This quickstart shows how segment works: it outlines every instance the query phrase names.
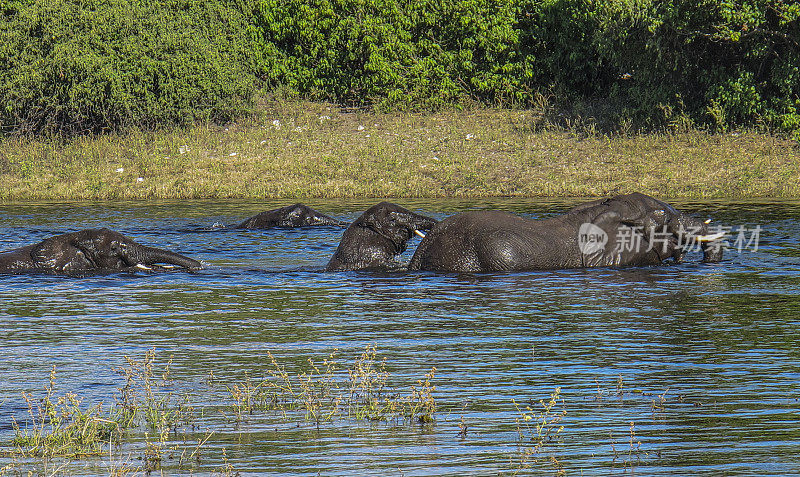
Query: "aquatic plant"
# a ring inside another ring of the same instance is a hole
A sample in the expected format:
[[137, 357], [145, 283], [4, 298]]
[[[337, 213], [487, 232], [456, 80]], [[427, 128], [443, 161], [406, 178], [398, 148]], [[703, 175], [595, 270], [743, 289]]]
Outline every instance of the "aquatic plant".
[[307, 360], [308, 368], [295, 375], [290, 375], [269, 351], [268, 356], [271, 363], [267, 378], [255, 384], [247, 373], [244, 380], [226, 387], [233, 401], [231, 407], [238, 421], [257, 410], [280, 412], [284, 419], [288, 419], [287, 411], [300, 411], [305, 420], [319, 424], [339, 416], [355, 420], [380, 421], [402, 421], [428, 423], [433, 421], [436, 410], [433, 381], [435, 368], [410, 387], [410, 392], [405, 395], [388, 384], [389, 375], [385, 367], [385, 360], [378, 360], [376, 347], [370, 344], [354, 361], [350, 367], [342, 368], [336, 360], [338, 350], [334, 350], [319, 366], [311, 359]]
[[158, 432], [163, 439], [170, 430], [174, 432], [179, 423], [189, 421], [193, 409], [189, 402], [189, 395], [184, 395], [182, 401], [176, 401], [173, 392], [163, 391], [169, 382], [170, 369], [173, 357], [171, 355], [160, 371], [155, 368], [155, 348], [151, 348], [145, 352], [144, 358], [140, 360], [124, 356], [127, 366], [113, 369], [125, 378], [125, 384], [120, 389], [120, 394], [117, 404], [124, 412], [129, 421], [129, 428], [140, 416], [149, 430]]
[[[248, 371], [241, 380], [223, 380], [210, 371], [203, 385], [223, 396], [223, 404], [197, 404], [196, 391], [179, 395], [170, 374], [173, 358], [159, 359], [152, 348], [139, 357], [124, 357], [125, 365], [113, 369], [124, 379], [112, 404], [84, 405], [85, 399], [74, 393], [57, 394], [55, 367], [41, 397], [23, 394], [29, 412], [26, 421], [14, 424], [16, 432], [10, 448], [2, 456], [10, 461], [0, 469], [0, 476], [23, 473], [22, 468], [43, 475], [68, 474], [75, 459], [102, 465], [105, 474], [122, 476], [179, 469], [234, 476], [237, 472], [221, 444], [220, 431], [231, 426], [240, 431], [249, 424], [275, 423], [281, 419], [292, 428], [343, 424], [381, 422], [397, 425], [449, 425], [447, 417], [454, 411], [436, 401], [435, 368], [409, 385], [390, 373], [386, 358], [381, 358], [374, 344], [346, 360], [335, 349], [320, 361], [309, 358], [299, 365], [286, 363], [271, 353], [267, 353], [269, 367], [264, 378], [256, 379]], [[597, 392], [589, 391], [578, 408], [587, 405], [618, 413], [594, 432], [598, 457], [611, 469], [632, 471], [646, 459], [661, 455], [648, 441], [650, 430], [632, 417], [630, 410], [660, 420], [674, 402], [692, 405], [679, 394], [677, 400], [667, 399], [668, 389], [651, 393], [633, 388], [631, 381], [620, 376], [602, 386], [596, 379]], [[543, 398], [520, 405], [512, 398], [513, 412], [507, 412], [500, 421], [493, 419], [491, 426], [516, 430], [516, 449], [504, 457], [511, 460], [510, 472], [564, 475], [573, 463], [567, 449], [574, 444], [565, 432], [567, 404], [559, 386]], [[455, 422], [452, 438], [461, 441], [481, 439], [481, 424], [463, 416]], [[198, 421], [211, 417], [211, 429], [197, 430]], [[442, 412], [444, 419], [435, 419]]]
[[551, 445], [559, 443], [564, 427], [561, 423], [567, 412], [564, 408], [564, 401], [561, 397], [561, 388], [557, 387], [550, 395], [549, 400], [539, 400], [540, 410], [536, 410], [528, 405], [522, 410], [512, 398], [512, 401], [518, 413], [516, 419], [518, 442], [520, 446], [519, 461], [519, 469], [529, 469], [534, 464], [539, 465], [545, 463], [553, 467], [556, 471], [556, 475], [563, 475], [563, 465], [557, 458], [554, 452], [550, 449]]
[[[112, 405], [107, 406], [102, 403], [87, 407], [83, 405], [84, 399], [72, 392], [56, 396], [56, 366], [52, 368], [44, 396], [38, 399], [28, 393], [21, 393], [28, 407], [27, 418], [23, 424], [13, 421], [14, 433], [11, 455], [26, 458], [42, 457], [48, 459], [57, 457], [63, 460], [62, 466], [76, 458], [104, 455], [120, 444], [123, 437], [138, 429], [144, 429], [144, 445], [140, 466], [132, 466], [125, 462], [110, 466], [112, 475], [124, 475], [132, 470], [147, 472], [158, 469], [166, 451], [174, 452], [179, 450], [177, 445], [169, 443], [169, 434], [177, 432], [178, 423], [189, 423], [193, 418], [193, 410], [188, 394], [178, 401], [165, 387], [169, 381], [169, 370], [172, 358], [162, 367], [157, 365], [155, 348], [146, 351], [142, 360], [124, 356], [127, 366], [112, 368], [126, 379]], [[205, 441], [193, 449], [193, 456]]]
[[609, 434], [611, 441], [612, 450], [614, 457], [612, 463], [616, 465], [620, 461], [621, 461], [623, 469], [629, 469], [632, 471], [634, 467], [640, 463], [642, 455], [647, 456], [650, 454], [641, 450], [641, 442], [636, 435], [635, 428], [635, 422], [631, 421], [629, 425], [628, 448], [617, 451], [616, 443], [611, 432]]
[[22, 427], [17, 421], [13, 420], [15, 435], [11, 442], [14, 446], [17, 454], [28, 457], [41, 456], [69, 456], [73, 457], [99, 454], [102, 450], [102, 445], [119, 439], [120, 435], [126, 424], [125, 416], [113, 409], [104, 409], [102, 404], [84, 408], [82, 399], [74, 393], [67, 393], [57, 397], [54, 390], [56, 379], [56, 366], [52, 367], [48, 383], [45, 388], [45, 396], [38, 400], [28, 393], [23, 392], [22, 395], [28, 407], [28, 419]]

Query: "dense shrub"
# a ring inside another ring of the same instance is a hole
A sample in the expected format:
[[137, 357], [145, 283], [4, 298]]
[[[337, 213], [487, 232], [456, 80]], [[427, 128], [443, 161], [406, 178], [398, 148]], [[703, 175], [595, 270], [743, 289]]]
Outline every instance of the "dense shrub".
[[734, 2], [715, 0], [694, 1], [672, 0], [673, 1], [617, 2], [598, 3], [598, 26], [596, 40], [598, 55], [622, 73], [629, 73], [631, 78], [617, 94], [625, 95], [630, 101], [630, 108], [637, 116], [658, 120], [658, 111], [667, 112], [661, 118], [670, 120], [670, 114], [677, 112], [690, 115], [698, 122], [709, 122], [722, 129], [731, 124], [766, 123], [793, 130], [800, 110], [800, 4], [775, 0], [749, 0]]
[[523, 82], [525, 59], [519, 53], [518, 30], [514, 29], [518, 9], [516, 3], [503, 0], [349, 0], [260, 0], [254, 8], [255, 27], [261, 32], [262, 77], [270, 83], [287, 85], [306, 95], [348, 103], [377, 102], [394, 106], [427, 107], [453, 102], [465, 94], [481, 100], [501, 98], [521, 98], [527, 90]]
[[799, 4], [774, 0], [723, 1], [579, 0], [259, 0], [253, 10], [254, 31], [264, 53], [259, 63], [262, 77], [272, 84], [285, 84], [305, 95], [347, 103], [380, 103], [398, 107], [429, 106], [453, 102], [467, 96], [484, 102], [523, 103], [531, 101], [536, 92], [549, 91], [561, 105], [588, 100], [613, 104], [616, 118], [659, 128], [677, 120], [710, 124], [722, 129], [731, 124], [765, 123], [789, 130], [797, 129], [800, 88]]
[[198, 119], [224, 121], [246, 110], [256, 83], [268, 91], [279, 86], [307, 97], [351, 105], [376, 105], [386, 108], [433, 108], [468, 100], [504, 105], [529, 104], [546, 96], [563, 112], [571, 105], [593, 105], [582, 114], [604, 113], [614, 122], [654, 128], [676, 125], [706, 125], [723, 131], [730, 126], [760, 124], [800, 132], [800, 3], [780, 0], [604, 0], [159, 0], [0, 0], [0, 119], [4, 131], [60, 131], [69, 133], [190, 122]]
[[226, 120], [243, 112], [251, 100], [254, 89], [252, 71], [247, 65], [246, 23], [239, 10], [214, 1], [172, 0], [152, 2], [145, 0], [34, 0], [3, 3], [0, 9], [0, 120], [4, 131], [18, 133], [54, 133], [71, 134], [119, 129], [129, 126], [151, 127], [164, 124], [185, 124], [197, 120]]

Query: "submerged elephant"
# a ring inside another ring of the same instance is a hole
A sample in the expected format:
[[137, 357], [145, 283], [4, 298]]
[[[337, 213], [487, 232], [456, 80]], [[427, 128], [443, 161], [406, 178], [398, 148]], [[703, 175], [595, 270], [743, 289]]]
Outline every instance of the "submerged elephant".
[[466, 272], [509, 271], [636, 265], [656, 265], [672, 257], [677, 263], [682, 261], [687, 245], [700, 245], [705, 262], [716, 262], [722, 259], [722, 250], [718, 243], [712, 243], [723, 235], [709, 235], [708, 224], [678, 211], [666, 203], [639, 193], [593, 201], [577, 206], [561, 216], [538, 220], [527, 219], [501, 211], [472, 211], [451, 216], [434, 227], [419, 245], [409, 265], [410, 270]]
[[263, 212], [244, 221], [235, 228], [248, 229], [289, 228], [312, 226], [333, 226], [346, 227], [347, 223], [338, 220], [323, 214], [301, 203]]
[[168, 264], [190, 269], [199, 269], [202, 265], [197, 261], [170, 251], [144, 246], [117, 232], [104, 228], [99, 229], [88, 229], [47, 238], [39, 243], [0, 253], [0, 273], [15, 273], [38, 272], [62, 274], [79, 274], [91, 272], [114, 271], [138, 268], [143, 269], [150, 269], [158, 264]]
[[400, 267], [395, 257], [405, 251], [407, 243], [415, 234], [424, 236], [421, 231], [428, 231], [438, 222], [434, 219], [416, 214], [398, 205], [387, 202], [381, 202], [367, 210], [347, 228], [336, 251], [326, 267], [327, 271], [359, 270], [364, 269], [395, 269]]

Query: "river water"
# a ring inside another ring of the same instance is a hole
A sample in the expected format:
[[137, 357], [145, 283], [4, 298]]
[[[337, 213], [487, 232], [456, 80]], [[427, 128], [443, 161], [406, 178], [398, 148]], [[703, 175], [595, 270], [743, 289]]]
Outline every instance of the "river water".
[[[172, 357], [170, 390], [192, 393], [195, 419], [180, 439], [207, 439], [189, 466], [168, 455], [160, 463], [165, 474], [207, 473], [224, 468], [243, 474], [304, 475], [442, 475], [553, 474], [562, 469], [569, 475], [787, 475], [800, 472], [800, 201], [673, 202], [678, 208], [729, 226], [761, 227], [758, 250], [729, 251], [721, 264], [700, 264], [695, 254], [685, 264], [646, 268], [604, 269], [470, 275], [415, 273], [322, 273], [339, 240], [342, 229], [238, 230], [219, 228], [288, 202], [189, 202], [96, 204], [0, 204], [0, 250], [24, 246], [54, 234], [105, 225], [143, 243], [173, 250], [203, 261], [205, 268], [199, 272], [135, 273], [76, 278], [49, 276], [0, 276], [0, 448], [14, 437], [13, 420], [24, 424], [28, 410], [22, 391], [42, 398], [52, 366], [56, 365], [56, 393], [73, 392], [89, 403], [111, 403], [125, 381], [114, 369], [154, 348], [159, 358]], [[298, 414], [265, 411], [231, 420], [229, 383], [270, 375], [269, 351], [289, 373], [301, 373], [308, 358], [318, 363], [335, 350], [345, 368], [368, 346], [374, 346], [397, 392], [405, 392], [435, 366], [435, 422], [368, 422], [342, 415], [317, 425]], [[533, 218], [562, 213], [577, 200], [511, 199], [456, 201], [402, 199], [395, 202], [415, 211], [441, 219], [458, 211], [477, 208], [501, 208]], [[140, 465], [137, 435], [107, 456], [77, 459], [59, 470], [71, 474], [103, 474], [121, 463]], [[311, 201], [307, 205], [349, 221], [378, 200]], [[54, 470], [17, 461], [14, 472]], [[0, 455], [0, 467], [14, 459]], [[544, 408], [556, 392], [555, 405]], [[416, 240], [403, 258], [410, 259]]]

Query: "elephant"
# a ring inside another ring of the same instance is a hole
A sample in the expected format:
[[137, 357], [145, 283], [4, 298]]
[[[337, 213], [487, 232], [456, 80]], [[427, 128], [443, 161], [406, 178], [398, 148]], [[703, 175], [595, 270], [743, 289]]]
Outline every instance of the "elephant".
[[451, 216], [436, 225], [420, 243], [409, 265], [409, 270], [460, 272], [518, 271], [575, 268], [655, 265], [671, 258], [676, 262], [682, 262], [688, 245], [699, 245], [703, 252], [703, 262], [719, 262], [722, 257], [722, 249], [718, 241], [724, 234], [709, 235], [709, 221], [704, 222], [678, 211], [666, 203], [641, 193], [634, 193], [594, 201], [579, 205], [560, 216], [537, 220], [528, 219], [500, 211], [469, 211]]
[[263, 212], [244, 221], [234, 228], [241, 229], [292, 228], [310, 226], [329, 226], [346, 227], [348, 224], [323, 214], [301, 203], [295, 204], [268, 211]]
[[407, 243], [415, 234], [425, 236], [421, 231], [428, 231], [438, 222], [434, 219], [417, 214], [390, 202], [382, 202], [369, 208], [346, 229], [336, 251], [327, 265], [326, 271], [363, 270], [367, 269], [378, 270], [393, 270], [401, 267], [395, 257], [406, 250]]
[[16, 273], [39, 272], [57, 274], [80, 274], [137, 269], [148, 270], [158, 268], [157, 264], [169, 264], [193, 270], [201, 268], [201, 264], [197, 261], [170, 251], [144, 246], [117, 232], [104, 228], [83, 230], [50, 237], [38, 243], [7, 251], [0, 252], [0, 273]]

